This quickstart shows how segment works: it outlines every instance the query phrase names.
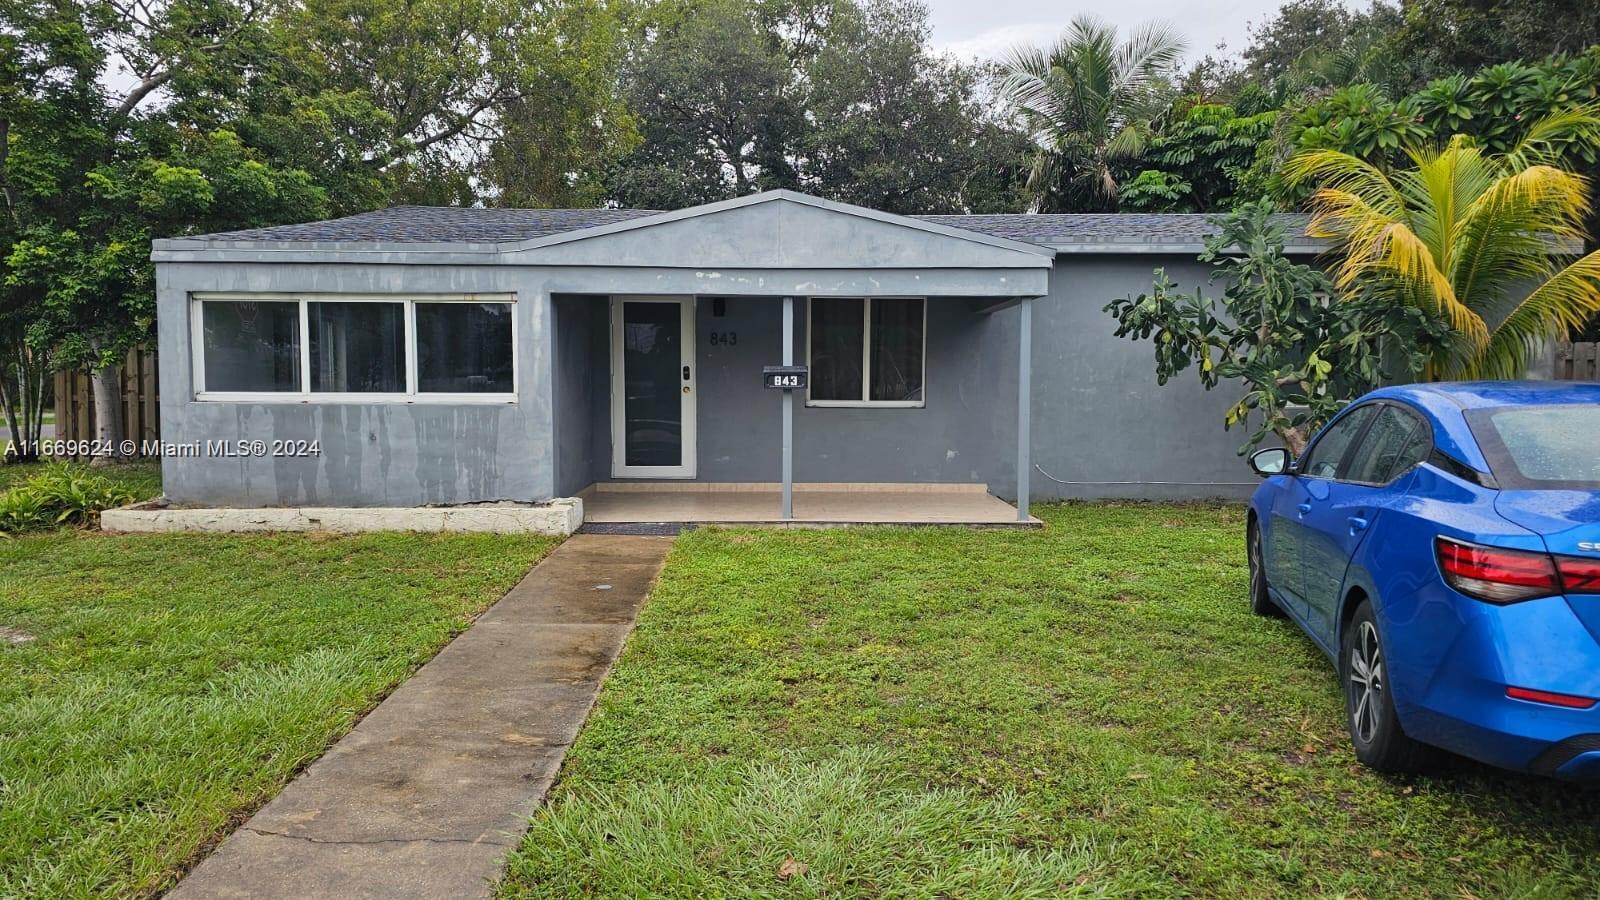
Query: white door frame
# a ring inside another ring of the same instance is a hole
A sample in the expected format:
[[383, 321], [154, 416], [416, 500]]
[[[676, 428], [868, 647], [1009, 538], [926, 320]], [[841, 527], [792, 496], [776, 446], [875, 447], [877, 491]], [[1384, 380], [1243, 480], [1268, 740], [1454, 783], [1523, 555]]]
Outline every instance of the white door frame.
[[[612, 477], [667, 478], [695, 478], [697, 457], [696, 368], [695, 297], [680, 295], [613, 295], [611, 299], [611, 391]], [[680, 380], [681, 414], [681, 466], [631, 466], [626, 464], [625, 389], [623, 342], [623, 306], [624, 302], [633, 303], [647, 302], [679, 304], [681, 313], [680, 364], [690, 377]]]

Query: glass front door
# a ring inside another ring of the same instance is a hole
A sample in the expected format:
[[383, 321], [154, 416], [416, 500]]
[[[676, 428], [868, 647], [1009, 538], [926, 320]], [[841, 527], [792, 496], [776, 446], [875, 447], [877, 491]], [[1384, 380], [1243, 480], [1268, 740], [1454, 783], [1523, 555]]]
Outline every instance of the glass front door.
[[613, 475], [635, 477], [693, 477], [695, 473], [694, 306], [693, 297], [614, 297], [612, 301], [612, 395]]

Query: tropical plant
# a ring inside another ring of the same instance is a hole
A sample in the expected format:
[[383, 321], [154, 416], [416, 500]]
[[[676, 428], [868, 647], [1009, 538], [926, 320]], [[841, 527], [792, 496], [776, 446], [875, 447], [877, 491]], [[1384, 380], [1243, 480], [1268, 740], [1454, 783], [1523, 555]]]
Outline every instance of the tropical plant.
[[1154, 212], [1208, 212], [1228, 210], [1241, 201], [1256, 199], [1241, 182], [1256, 160], [1258, 152], [1270, 149], [1270, 134], [1277, 114], [1271, 111], [1242, 116], [1230, 105], [1195, 103], [1180, 116], [1170, 120], [1148, 141], [1143, 157], [1144, 168], [1135, 179], [1125, 182], [1120, 189], [1121, 204], [1124, 209]]
[[58, 462], [48, 464], [40, 471], [0, 496], [0, 536], [10, 533], [69, 524], [93, 525], [102, 510], [132, 502], [137, 497], [129, 488], [80, 464]]
[[1284, 253], [1284, 224], [1267, 200], [1243, 204], [1231, 214], [1211, 219], [1218, 229], [1198, 259], [1214, 267], [1209, 281], [1225, 285], [1220, 298], [1207, 297], [1201, 288], [1182, 293], [1162, 269], [1156, 270], [1151, 292], [1111, 302], [1104, 308], [1119, 321], [1115, 336], [1150, 342], [1154, 346], [1157, 381], [1162, 384], [1193, 365], [1205, 389], [1242, 386], [1244, 392], [1226, 411], [1224, 429], [1257, 421], [1241, 454], [1273, 434], [1297, 456], [1315, 429], [1350, 401], [1396, 373], [1385, 369], [1385, 344], [1406, 350], [1389, 356], [1414, 374], [1427, 360], [1423, 349], [1447, 334], [1442, 322], [1420, 309], [1392, 304], [1380, 296], [1360, 294], [1334, 301], [1335, 287], [1321, 268], [1290, 260]]
[[1521, 143], [1504, 154], [1489, 154], [1466, 136], [1457, 136], [1441, 149], [1408, 149], [1413, 168], [1390, 173], [1351, 154], [1330, 150], [1307, 151], [1290, 159], [1284, 172], [1291, 182], [1318, 185], [1309, 203], [1313, 216], [1307, 233], [1337, 241], [1336, 284], [1345, 292], [1364, 292], [1387, 298], [1390, 303], [1427, 309], [1447, 319], [1455, 334], [1432, 352], [1423, 375], [1432, 378], [1515, 378], [1523, 375], [1532, 352], [1600, 313], [1600, 251], [1568, 261], [1583, 234], [1589, 180], [1556, 165], [1562, 147], [1575, 140], [1592, 142], [1600, 137], [1600, 110], [1590, 108], [1561, 113], [1535, 123]]
[[1035, 212], [1114, 210], [1117, 205], [1121, 170], [1139, 156], [1153, 129], [1153, 122], [1167, 109], [1174, 94], [1175, 67], [1186, 45], [1180, 36], [1166, 23], [1148, 23], [1135, 30], [1127, 40], [1118, 44], [1116, 28], [1090, 15], [1079, 15], [1051, 48], [1021, 47], [1012, 50], [1001, 63], [1005, 73], [999, 87], [1000, 97], [1011, 107], [1039, 147], [1028, 182]]

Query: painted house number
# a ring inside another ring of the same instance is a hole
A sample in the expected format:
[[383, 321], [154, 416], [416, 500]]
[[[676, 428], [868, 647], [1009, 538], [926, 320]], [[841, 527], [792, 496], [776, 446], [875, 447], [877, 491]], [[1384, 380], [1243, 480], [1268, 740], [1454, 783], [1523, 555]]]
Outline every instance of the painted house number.
[[736, 346], [738, 342], [737, 331], [725, 331], [723, 332], [709, 332], [709, 344], [712, 346]]

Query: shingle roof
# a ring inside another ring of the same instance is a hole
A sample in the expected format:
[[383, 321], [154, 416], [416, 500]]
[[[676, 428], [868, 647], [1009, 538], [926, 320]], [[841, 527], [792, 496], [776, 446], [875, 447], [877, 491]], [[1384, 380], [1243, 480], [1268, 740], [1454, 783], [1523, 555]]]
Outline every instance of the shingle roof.
[[[915, 218], [1001, 237], [1049, 246], [1109, 244], [1200, 244], [1217, 230], [1209, 221], [1211, 214], [1000, 214], [996, 215], [951, 215], [919, 216]], [[1307, 240], [1304, 232], [1310, 216], [1298, 214], [1280, 214], [1275, 217], [1285, 229], [1285, 235], [1290, 241]]]
[[619, 209], [522, 209], [398, 206], [335, 219], [202, 235], [194, 239], [243, 241], [432, 243], [437, 242], [490, 243], [513, 242], [629, 220], [655, 214], [653, 210]]
[[[187, 240], [266, 242], [504, 243], [521, 241], [654, 215], [657, 211], [632, 209], [518, 209], [400, 206], [329, 220], [196, 236]], [[1007, 214], [999, 215], [931, 215], [912, 218], [993, 236], [1051, 247], [1091, 250], [1102, 245], [1111, 252], [1120, 247], [1198, 245], [1214, 231], [1205, 214]], [[1304, 242], [1306, 215], [1280, 214], [1291, 243]]]

